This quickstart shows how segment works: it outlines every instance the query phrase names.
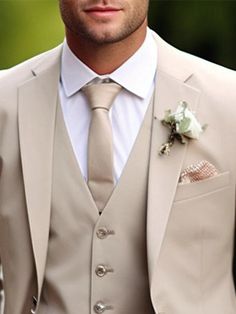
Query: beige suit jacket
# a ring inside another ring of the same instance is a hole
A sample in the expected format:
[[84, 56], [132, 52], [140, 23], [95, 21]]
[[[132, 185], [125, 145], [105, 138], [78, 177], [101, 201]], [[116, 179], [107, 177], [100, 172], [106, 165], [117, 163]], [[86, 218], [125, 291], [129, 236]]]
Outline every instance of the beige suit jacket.
[[[236, 314], [236, 302], [232, 271], [233, 265], [233, 248], [235, 227], [236, 127], [236, 76], [234, 72], [179, 51], [166, 43], [154, 34], [158, 48], [158, 61], [149, 174], [147, 214], [147, 249], [151, 299], [156, 313], [175, 314]], [[5, 314], [28, 314], [33, 306], [33, 296], [39, 299], [43, 281], [47, 251], [50, 220], [52, 153], [60, 64], [61, 46], [10, 69], [0, 79], [0, 253], [4, 274]], [[208, 127], [198, 141], [189, 141], [185, 146], [177, 143], [173, 146], [170, 156], [158, 156], [159, 147], [167, 140], [168, 130], [160, 122], [166, 109], [175, 110], [181, 100], [186, 101], [202, 123], [207, 123]], [[180, 185], [178, 181], [181, 171], [191, 164], [201, 160], [207, 160], [216, 166], [219, 172], [217, 176], [200, 182]]]

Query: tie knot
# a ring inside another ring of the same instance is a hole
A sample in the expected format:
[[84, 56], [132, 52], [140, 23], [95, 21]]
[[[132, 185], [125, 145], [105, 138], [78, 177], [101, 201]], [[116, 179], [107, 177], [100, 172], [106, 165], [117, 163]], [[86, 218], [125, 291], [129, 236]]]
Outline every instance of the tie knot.
[[109, 111], [115, 98], [121, 90], [121, 86], [115, 83], [102, 83], [100, 84], [93, 84], [83, 87], [82, 91], [83, 91], [87, 98], [90, 106], [91, 110], [98, 109], [104, 109]]

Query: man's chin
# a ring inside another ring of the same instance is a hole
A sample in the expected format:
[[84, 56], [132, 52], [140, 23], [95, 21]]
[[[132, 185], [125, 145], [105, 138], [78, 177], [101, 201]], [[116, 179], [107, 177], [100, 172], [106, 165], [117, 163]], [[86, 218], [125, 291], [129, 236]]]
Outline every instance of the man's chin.
[[86, 32], [83, 32], [83, 36], [86, 40], [91, 42], [92, 43], [100, 45], [105, 44], [109, 44], [116, 43], [120, 41], [121, 41], [127, 37], [124, 32], [119, 31], [119, 34], [117, 31], [118, 27], [117, 26], [115, 27], [98, 27], [97, 29], [93, 28], [90, 30]]

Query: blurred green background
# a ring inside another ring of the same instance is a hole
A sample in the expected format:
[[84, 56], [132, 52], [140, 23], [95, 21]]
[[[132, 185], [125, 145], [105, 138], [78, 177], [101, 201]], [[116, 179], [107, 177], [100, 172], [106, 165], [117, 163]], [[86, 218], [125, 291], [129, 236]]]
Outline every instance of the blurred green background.
[[[150, 11], [149, 22], [150, 26], [158, 32], [164, 39], [178, 48], [202, 57], [211, 61], [236, 70], [236, 4], [236, 0], [221, 0], [217, 1], [193, 0], [176, 0], [172, 1], [168, 0], [150, 0]], [[60, 17], [58, 7], [58, 0], [0, 0], [0, 69], [6, 68], [16, 64], [30, 57], [55, 46], [63, 40], [63, 27]]]

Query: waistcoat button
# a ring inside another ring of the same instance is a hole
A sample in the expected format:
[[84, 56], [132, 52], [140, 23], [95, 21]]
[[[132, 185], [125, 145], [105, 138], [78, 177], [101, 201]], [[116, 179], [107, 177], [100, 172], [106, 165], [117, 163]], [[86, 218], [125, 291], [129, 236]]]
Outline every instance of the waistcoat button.
[[109, 230], [105, 227], [101, 227], [103, 228], [99, 228], [96, 233], [98, 238], [100, 239], [104, 239], [109, 235], [114, 234], [114, 231]]
[[101, 301], [98, 301], [94, 306], [94, 312], [98, 314], [102, 314], [106, 309], [107, 308], [105, 304]]
[[97, 314], [101, 314], [107, 310], [112, 310], [113, 308], [113, 306], [107, 305], [103, 303], [105, 302], [99, 301], [94, 305], [94, 309], [93, 307], [95, 313]]
[[102, 277], [107, 273], [107, 270], [105, 266], [103, 265], [98, 265], [96, 268], [95, 272], [97, 276]]
[[109, 272], [114, 272], [114, 270], [113, 269], [108, 267], [104, 265], [98, 265], [95, 270], [96, 275], [100, 277], [106, 276], [105, 275]]

